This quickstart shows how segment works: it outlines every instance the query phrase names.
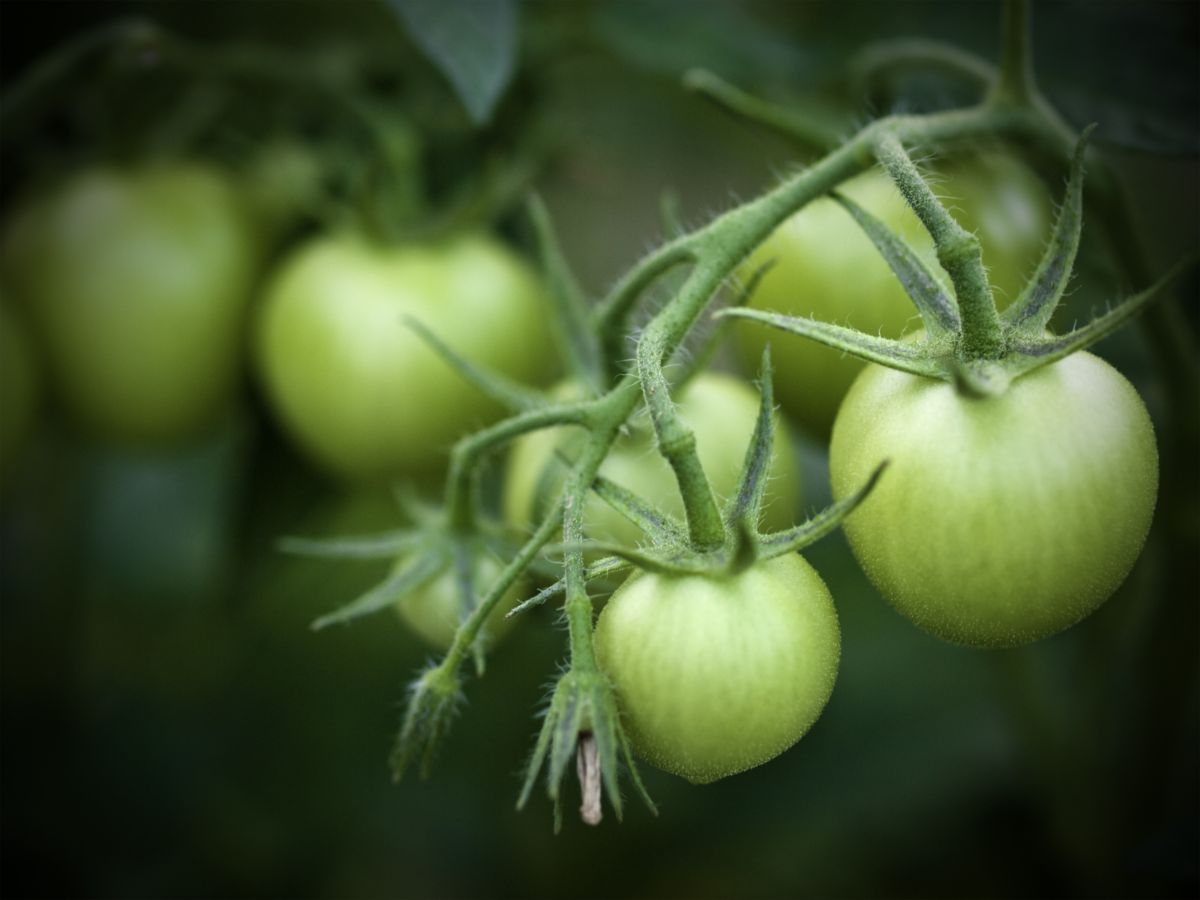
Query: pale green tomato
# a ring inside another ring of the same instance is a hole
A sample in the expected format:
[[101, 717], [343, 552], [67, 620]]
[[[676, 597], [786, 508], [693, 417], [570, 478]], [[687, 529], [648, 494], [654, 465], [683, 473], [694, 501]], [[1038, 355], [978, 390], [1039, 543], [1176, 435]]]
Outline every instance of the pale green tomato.
[[[699, 458], [719, 502], [734, 493], [758, 414], [759, 395], [743, 381], [724, 374], [704, 372], [692, 379], [676, 398], [680, 417], [694, 431]], [[530, 528], [555, 498], [564, 469], [554, 458], [555, 447], [571, 448], [582, 433], [567, 428], [540, 430], [515, 441], [508, 460], [504, 499], [506, 520], [519, 528]], [[673, 470], [657, 451], [651, 424], [644, 420], [616, 442], [599, 473], [682, 520], [684, 511]], [[785, 424], [777, 420], [768, 486], [764, 499], [763, 525], [777, 531], [794, 524], [800, 494], [798, 463]], [[589, 538], [631, 546], [642, 542], [643, 534], [635, 525], [593, 493], [585, 508], [585, 531]], [[578, 390], [564, 384], [555, 390], [560, 398], [577, 396]]]
[[[868, 333], [896, 337], [921, 327], [921, 322], [897, 278], [866, 235], [846, 211], [831, 198], [813, 201], [784, 223], [741, 265], [739, 272], [744, 279], [769, 260], [774, 262], [749, 302], [751, 307], [851, 326]], [[1051, 210], [1047, 190], [1033, 172], [1015, 158], [992, 151], [979, 151], [934, 164], [933, 188], [961, 225], [980, 236], [984, 263], [1001, 308], [1015, 299], [1037, 262], [1048, 234]], [[746, 367], [756, 367], [765, 343], [772, 343], [776, 398], [792, 419], [815, 437], [828, 436], [839, 404], [864, 363], [810, 340], [744, 321], [736, 327], [737, 345]], [[876, 168], [842, 185], [839, 190], [883, 221], [939, 271], [931, 238], [888, 177]]]
[[444, 466], [453, 443], [463, 435], [496, 419], [503, 410], [446, 363], [405, 321], [413, 316], [463, 357], [520, 381], [541, 382], [554, 371], [548, 315], [541, 286], [533, 271], [501, 243], [479, 234], [436, 245], [384, 246], [348, 233], [318, 238], [297, 249], [281, 266], [268, 286], [257, 330], [257, 365], [273, 408], [298, 445], [328, 470], [349, 479], [370, 480], [432, 472]]
[[29, 436], [37, 410], [40, 391], [40, 384], [36, 358], [30, 337], [23, 323], [9, 307], [6, 301], [0, 300], [0, 484], [4, 480]]
[[856, 380], [835, 422], [831, 450], [831, 477], [836, 498], [856, 491], [883, 458], [892, 462], [873, 492], [843, 525], [857, 559], [882, 595], [902, 614], [934, 635], [955, 643], [992, 647], [1020, 645], [1059, 632], [1096, 610], [1125, 579], [1141, 550], [1155, 507], [1158, 472], [1156, 446], [1151, 421], [1136, 391], [1114, 368], [1091, 354], [1081, 352], [1016, 379], [1003, 395], [986, 398], [964, 397], [950, 384], [871, 365]]
[[[464, 598], [456, 572], [452, 565], [430, 581], [404, 596], [394, 605], [400, 619], [427, 644], [434, 649], [443, 650], [449, 649], [460, 623], [471, 610], [463, 605]], [[502, 636], [512, 624], [505, 615], [522, 599], [518, 581], [504, 596], [484, 623], [484, 632], [489, 640]], [[473, 575], [474, 600], [478, 601], [499, 577], [503, 569], [501, 563], [487, 555], [477, 560]], [[403, 566], [408, 560], [402, 559], [397, 562], [397, 567]]]
[[790, 554], [755, 564], [738, 575], [722, 577], [635, 575], [614, 593], [599, 616], [594, 635], [597, 660], [614, 685], [624, 726], [636, 752], [650, 764], [696, 783], [708, 783], [767, 762], [796, 743], [818, 718], [834, 688], [840, 652], [840, 635], [835, 608], [824, 582], [799, 554]]
[[4, 269], [43, 340], [51, 380], [68, 409], [90, 430], [121, 441], [168, 443], [190, 438], [211, 424], [229, 404], [241, 365], [244, 316], [259, 257], [258, 240], [229, 177], [205, 164], [175, 162], [125, 170], [92, 169], [77, 174], [18, 212], [5, 235]]

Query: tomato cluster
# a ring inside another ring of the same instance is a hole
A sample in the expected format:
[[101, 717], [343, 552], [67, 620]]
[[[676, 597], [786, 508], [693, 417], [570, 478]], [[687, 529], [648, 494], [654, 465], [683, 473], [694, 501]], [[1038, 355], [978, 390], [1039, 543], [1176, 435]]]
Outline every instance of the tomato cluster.
[[[560, 774], [581, 735], [625, 739], [649, 763], [700, 784], [764, 764], [812, 728], [832, 694], [841, 651], [838, 618], [826, 583], [796, 551], [843, 522], [852, 553], [881, 596], [918, 627], [949, 642], [987, 648], [1019, 646], [1055, 634], [1094, 612], [1133, 570], [1153, 518], [1159, 479], [1155, 434], [1142, 400], [1115, 368], [1079, 348], [1037, 368], [1020, 366], [1047, 346], [1023, 341], [1048, 327], [1050, 312], [1025, 331], [1000, 316], [1051, 285], [1074, 260], [1070, 195], [1054, 224], [1046, 183], [1009, 149], [974, 146], [924, 167], [961, 258], [974, 244], [995, 341], [979, 351], [961, 313], [971, 281], [949, 275], [951, 255], [912, 189], [901, 195], [908, 158], [823, 188], [790, 218], [779, 214], [729, 256], [705, 303], [731, 274], [754, 286], [748, 310], [841, 326], [913, 352], [880, 365], [744, 320], [734, 334], [744, 367], [762, 364], [760, 392], [733, 374], [699, 370], [673, 389], [666, 378], [703, 307], [697, 306], [657, 360], [614, 358], [631, 328], [605, 334], [607, 307], [572, 310], [548, 240], [545, 279], [509, 245], [479, 225], [401, 239], [361, 217], [352, 224], [307, 221], [308, 232], [291, 247], [273, 247], [281, 219], [313, 205], [321, 173], [314, 158], [290, 143], [253, 187], [212, 161], [180, 160], [86, 167], [23, 201], [4, 226], [0, 319], [0, 478], [5, 476], [32, 426], [43, 384], [78, 428], [108, 441], [158, 449], [197, 440], [244, 404], [243, 368], [273, 423], [318, 470], [344, 483], [417, 483], [425, 495], [449, 467], [444, 502], [389, 551], [391, 574], [380, 590], [326, 618], [339, 621], [388, 607], [455, 665], [508, 627], [526, 587], [490, 549], [543, 539], [528, 556], [568, 572], [556, 587], [586, 605], [584, 637], [573, 630], [568, 737], [555, 736], [552, 754]], [[827, 440], [834, 507], [801, 524], [798, 452], [773, 397], [809, 440]], [[422, 676], [438, 690], [414, 693], [417, 723], [442, 722], [458, 688], [458, 672], [446, 663]], [[543, 418], [470, 455], [460, 441], [507, 413]], [[594, 622], [586, 585], [603, 566], [625, 576]], [[543, 553], [560, 520], [582, 508], [582, 538]], [[506, 453], [497, 483], [479, 490], [480, 457]], [[921, 289], [945, 301], [938, 335], [917, 298]], [[576, 485], [566, 475], [590, 451], [599, 451]], [[564, 353], [572, 378], [548, 389]], [[977, 381], [988, 366], [1003, 372], [999, 388]], [[619, 725], [604, 716], [609, 695], [620, 709]], [[903, 252], [869, 232], [874, 219]], [[603, 496], [604, 484], [645, 506]], [[905, 265], [932, 283], [896, 277]], [[690, 259], [703, 277], [710, 260]]]

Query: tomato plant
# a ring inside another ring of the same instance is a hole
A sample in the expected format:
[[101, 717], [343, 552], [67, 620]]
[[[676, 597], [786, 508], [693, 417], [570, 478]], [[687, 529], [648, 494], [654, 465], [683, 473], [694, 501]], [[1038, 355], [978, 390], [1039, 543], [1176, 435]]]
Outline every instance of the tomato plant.
[[[850, 215], [832, 199], [817, 199], [789, 219], [753, 252], [741, 269], [744, 277], [768, 261], [774, 262], [749, 301], [752, 308], [824, 320], [895, 338], [919, 325], [903, 286]], [[977, 150], [936, 161], [932, 184], [964, 228], [979, 235], [989, 279], [1002, 308], [1012, 301], [1035, 264], [1046, 237], [1051, 215], [1045, 187], [1031, 169], [1011, 154], [995, 150]], [[841, 401], [864, 363], [811, 341], [791, 340], [777, 347], [778, 397], [788, 416], [815, 436], [828, 436]], [[838, 190], [868, 210], [932, 263], [936, 252], [927, 231], [886, 174], [876, 168], [844, 183]], [[771, 332], [758, 324], [745, 323], [736, 330], [739, 350], [747, 364], [755, 364]]]
[[886, 455], [893, 465], [875, 493], [845, 523], [847, 535], [867, 574], [896, 609], [929, 632], [952, 642], [983, 646], [1009, 646], [1039, 639], [1077, 622], [1105, 601], [1125, 578], [1139, 555], [1155, 506], [1158, 471], [1155, 439], [1149, 417], [1134, 388], [1111, 366], [1091, 354], [1079, 353], [1018, 378], [1000, 397], [964, 397], [951, 385], [871, 365], [856, 380], [835, 422], [830, 461], [835, 496], [849, 492]]
[[840, 635], [833, 601], [822, 579], [800, 555], [793, 553], [758, 563], [740, 573], [723, 577], [635, 574], [611, 596], [595, 625], [596, 654], [602, 670], [612, 679], [626, 730], [636, 752], [651, 764], [696, 783], [707, 783], [762, 764], [792, 746], [813, 725], [833, 691], [840, 650]]
[[[738, 378], [705, 371], [688, 382], [677, 398], [680, 418], [695, 432], [698, 455], [718, 498], [724, 499], [734, 492], [750, 434], [758, 412], [758, 399], [753, 390]], [[527, 434], [511, 447], [505, 478], [505, 519], [524, 530], [544, 517], [546, 505], [562, 486], [563, 464], [553, 456], [557, 447], [570, 451], [572, 434], [549, 429]], [[615, 444], [600, 470], [601, 474], [680, 518], [685, 511], [670, 465], [654, 451], [654, 433], [647, 422], [633, 428]], [[799, 474], [794, 450], [785, 429], [776, 429], [764, 512], [766, 523], [777, 529], [793, 524], [799, 504]], [[634, 523], [594, 494], [588, 501], [585, 516], [587, 532], [597, 540], [635, 546], [643, 535]], [[568, 385], [555, 390], [556, 397], [576, 397], [580, 391]]]
[[5, 300], [0, 299], [0, 485], [12, 467], [32, 428], [37, 409], [40, 391], [40, 375], [32, 341], [23, 323]]
[[229, 177], [209, 165], [193, 162], [163, 162], [128, 169], [98, 168], [82, 171], [26, 204], [9, 224], [4, 249], [4, 271], [43, 339], [50, 378], [65, 404], [84, 426], [104, 436], [126, 441], [167, 443], [189, 438], [210, 424], [229, 403], [240, 368], [244, 315], [259, 256], [257, 238]]
[[452, 443], [467, 431], [498, 417], [499, 406], [455, 372], [410, 326], [405, 317], [416, 318], [456, 352], [520, 381], [539, 381], [554, 370], [539, 281], [520, 259], [494, 239], [475, 234], [434, 245], [382, 246], [353, 233], [318, 237], [295, 250], [281, 265], [267, 287], [256, 334], [257, 366], [271, 404], [284, 426], [316, 461], [339, 476], [365, 480], [432, 471], [443, 466]]

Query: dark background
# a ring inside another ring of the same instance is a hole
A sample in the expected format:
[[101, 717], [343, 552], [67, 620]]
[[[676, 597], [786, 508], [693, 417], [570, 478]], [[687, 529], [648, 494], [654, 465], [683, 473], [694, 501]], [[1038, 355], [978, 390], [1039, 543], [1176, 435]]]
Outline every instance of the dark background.
[[[1142, 560], [1117, 595], [1085, 623], [1028, 649], [988, 652], [959, 649], [924, 635], [892, 612], [860, 574], [839, 533], [806, 553], [835, 593], [843, 628], [842, 672], [827, 712], [797, 747], [763, 767], [700, 789], [648, 768], [642, 773], [662, 812], [654, 819], [630, 797], [625, 821], [590, 830], [570, 817], [557, 837], [540, 795], [523, 814], [512, 809], [543, 692], [566, 648], [551, 610], [541, 610], [497, 648], [430, 780], [390, 785], [386, 762], [406, 681], [428, 653], [389, 615], [314, 636], [307, 623], [381, 577], [382, 566], [289, 560], [273, 549], [279, 534], [354, 532], [395, 525], [397, 515], [384, 492], [338, 488], [294, 456], [247, 382], [240, 411], [208, 438], [171, 454], [137, 453], [85, 440], [50, 410], [0, 502], [1, 883], [5, 895], [188, 896], [1195, 896], [1200, 889], [1198, 751], [1200, 550], [1193, 527], [1200, 508], [1165, 468], [1161, 490], [1176, 514], [1158, 517]], [[952, 40], [994, 59], [1000, 13], [995, 3], [684, 3], [655, 1], [576, 6], [577, 44], [522, 75], [514, 105], [530, 91], [558, 140], [538, 183], [561, 225], [566, 251], [595, 295], [659, 237], [658, 192], [675, 188], [691, 223], [761, 190], [795, 161], [787, 144], [739, 124], [679, 88], [680, 72], [699, 63], [778, 100], [824, 92], [851, 51], [881, 36], [916, 35]], [[1036, 62], [1044, 88], [1076, 126], [1099, 120], [1099, 142], [1132, 188], [1136, 224], [1156, 273], [1199, 242], [1200, 6], [1194, 3], [1035, 3]], [[4, 88], [63, 38], [120, 16], [142, 15], [201, 42], [258, 41], [292, 51], [336, 39], [381, 42], [399, 57], [414, 52], [384, 8], [370, 3], [5, 3], [0, 7]], [[1154, 347], [1136, 327], [1101, 346], [1147, 398], [1162, 440], [1174, 440]], [[850, 118], [962, 100], [962, 88], [925, 75], [900, 82], [889, 96], [860, 99]], [[1071, 300], [1085, 315], [1124, 289], [1103, 246], [1088, 243], [1081, 264], [1091, 273]], [[3, 161], [5, 202], [58, 163], [8, 141]], [[803, 441], [807, 509], [828, 498], [822, 447]], [[562, 5], [525, 3], [526, 51], [540, 23], [563, 16]], [[1195, 331], [1195, 278], [1179, 291]], [[68, 129], [63, 157], [87, 153]], [[434, 177], [452, 178], [454, 160], [433, 162]], [[525, 234], [514, 216], [502, 225], [518, 241]], [[504, 122], [476, 142], [503, 138]]]

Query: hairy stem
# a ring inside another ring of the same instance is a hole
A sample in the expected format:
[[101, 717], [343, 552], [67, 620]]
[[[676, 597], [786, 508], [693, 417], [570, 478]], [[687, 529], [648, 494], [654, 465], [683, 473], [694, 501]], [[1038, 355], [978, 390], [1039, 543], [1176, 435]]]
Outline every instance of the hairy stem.
[[896, 134], [885, 133], [877, 143], [876, 150], [879, 160], [889, 173], [934, 240], [939, 262], [950, 276], [955, 289], [962, 325], [962, 347], [969, 358], [987, 358], [998, 356], [1003, 348], [1003, 333], [983, 267], [980, 242], [977, 237], [961, 227], [939, 201], [905, 150]]

